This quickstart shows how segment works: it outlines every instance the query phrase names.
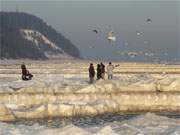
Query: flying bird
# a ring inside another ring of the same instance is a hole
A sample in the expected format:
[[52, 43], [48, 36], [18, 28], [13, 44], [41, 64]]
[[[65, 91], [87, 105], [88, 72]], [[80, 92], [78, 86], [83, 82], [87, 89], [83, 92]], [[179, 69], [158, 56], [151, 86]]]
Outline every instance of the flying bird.
[[110, 32], [108, 32], [108, 37], [106, 38], [110, 41], [116, 41], [116, 37], [114, 36], [114, 32], [112, 31]]
[[152, 22], [152, 19], [149, 18], [145, 21], [149, 22]]
[[93, 33], [94, 31], [97, 35], [99, 33], [98, 30], [93, 30]]

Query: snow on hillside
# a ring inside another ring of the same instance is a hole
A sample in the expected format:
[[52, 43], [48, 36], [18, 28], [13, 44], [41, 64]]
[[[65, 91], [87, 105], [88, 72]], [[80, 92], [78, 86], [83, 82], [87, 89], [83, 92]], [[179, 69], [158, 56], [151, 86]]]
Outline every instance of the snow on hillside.
[[43, 51], [48, 58], [69, 58], [70, 56], [66, 53], [54, 43], [41, 33], [38, 31], [30, 29], [22, 29], [20, 30], [22, 37], [23, 35], [23, 38], [34, 43], [38, 49]]

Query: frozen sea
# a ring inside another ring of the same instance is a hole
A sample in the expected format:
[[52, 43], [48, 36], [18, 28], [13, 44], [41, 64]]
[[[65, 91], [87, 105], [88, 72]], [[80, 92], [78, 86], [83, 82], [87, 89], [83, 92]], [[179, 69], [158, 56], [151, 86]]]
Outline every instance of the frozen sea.
[[143, 114], [106, 114], [98, 116], [90, 117], [86, 117], [64, 118], [48, 119], [30, 120], [32, 121], [24, 120], [18, 120], [12, 123], [6, 123], [0, 122], [0, 135], [56, 135], [110, 135], [180, 135], [180, 114], [170, 113], [155, 114], [153, 113], [147, 113]]
[[[180, 135], [180, 114], [176, 113], [169, 113], [164, 113], [159, 114], [151, 113], [127, 114], [107, 114], [91, 117], [85, 116], [87, 117], [61, 118], [46, 119], [30, 120], [19, 120], [10, 123], [0, 122], [0, 135]], [[45, 68], [46, 65], [43, 66], [44, 69], [39, 68], [43, 65], [28, 65], [28, 69], [34, 73], [34, 77], [33, 80], [27, 82], [23, 82], [20, 77], [19, 64], [16, 69], [11, 70], [12, 66], [1, 66], [0, 85], [0, 93], [9, 92], [14, 92], [14, 89], [18, 89], [26, 87], [39, 88], [34, 92], [43, 92], [46, 87], [55, 92], [65, 92], [65, 93], [78, 91], [83, 92], [103, 92], [103, 90], [107, 87], [103, 84], [107, 84], [110, 89], [109, 84], [112, 85], [112, 89], [107, 90], [111, 92], [117, 87], [121, 87], [130, 89], [136, 86], [139, 91], [141, 89], [152, 90], [154, 83], [158, 80], [162, 85], [164, 89], [179, 90], [180, 86], [180, 75], [172, 75], [164, 74], [160, 75], [144, 74], [130, 74], [126, 75], [120, 74], [121, 75], [115, 74], [113, 81], [100, 81], [93, 85], [89, 86], [88, 81], [86, 70], [87, 70], [88, 64], [86, 63], [79, 68], [79, 65], [68, 63], [65, 65], [52, 65], [50, 68], [49, 65]], [[117, 72], [122, 68], [114, 70]], [[69, 67], [73, 67], [72, 69], [67, 68]], [[76, 71], [79, 75], [77, 77]], [[102, 89], [95, 89], [100, 87]]]

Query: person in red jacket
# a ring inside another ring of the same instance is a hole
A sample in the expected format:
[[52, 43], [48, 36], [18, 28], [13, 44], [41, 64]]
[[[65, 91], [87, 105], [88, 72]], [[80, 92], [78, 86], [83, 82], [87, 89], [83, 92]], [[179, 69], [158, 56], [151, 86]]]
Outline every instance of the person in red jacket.
[[22, 80], [31, 80], [33, 76], [26, 68], [26, 66], [23, 62], [21, 65], [22, 73]]
[[92, 63], [90, 63], [89, 70], [89, 74], [90, 84], [92, 84], [94, 80], [95, 75], [95, 71], [94, 67]]

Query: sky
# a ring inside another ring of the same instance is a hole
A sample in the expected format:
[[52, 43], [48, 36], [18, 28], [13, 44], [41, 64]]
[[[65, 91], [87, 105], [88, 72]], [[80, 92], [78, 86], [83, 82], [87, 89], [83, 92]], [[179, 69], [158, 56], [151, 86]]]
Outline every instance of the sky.
[[[126, 60], [131, 61], [152, 60], [141, 55], [133, 58], [121, 55], [124, 53], [133, 52], [146, 52], [155, 54], [154, 58], [160, 58], [163, 60], [168, 60], [180, 59], [179, 26], [180, 16], [179, 5], [180, 1], [176, 0], [103, 0], [33, 0], [1, 0], [1, 10], [6, 11], [14, 11], [25, 12], [33, 14], [41, 18], [67, 38], [71, 40], [72, 43], [78, 47], [83, 57], [93, 59], [115, 61]], [[115, 34], [117, 40], [114, 42], [108, 42], [107, 37], [107, 33], [112, 30]], [[94, 34], [93, 29], [99, 30], [99, 34]], [[145, 21], [149, 18], [151, 18], [152, 22]], [[137, 34], [138, 32], [142, 33], [139, 37]]]

